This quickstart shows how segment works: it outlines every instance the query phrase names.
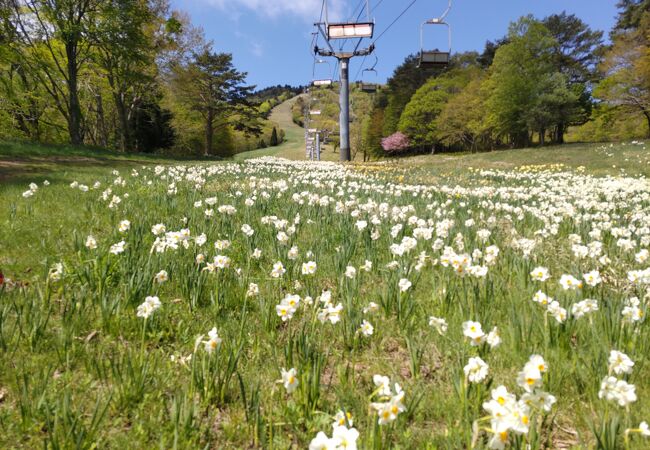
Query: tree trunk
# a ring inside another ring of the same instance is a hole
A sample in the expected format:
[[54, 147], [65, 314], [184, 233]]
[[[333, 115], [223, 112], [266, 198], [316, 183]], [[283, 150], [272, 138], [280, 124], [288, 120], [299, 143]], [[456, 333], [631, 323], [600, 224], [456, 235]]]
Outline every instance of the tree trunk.
[[648, 123], [648, 129], [647, 138], [649, 138], [650, 140], [650, 111], [644, 110], [643, 112], [645, 116]]
[[205, 156], [212, 154], [213, 138], [214, 130], [213, 126], [214, 118], [214, 112], [209, 108], [206, 119], [205, 140]]
[[99, 142], [101, 146], [105, 148], [108, 147], [108, 134], [104, 112], [103, 105], [103, 100], [101, 94], [96, 94], [97, 121], [97, 125], [99, 136]]
[[542, 148], [545, 144], [545, 130], [543, 129], [539, 131], [539, 139], [540, 145]]
[[128, 149], [130, 144], [129, 121], [125, 103], [122, 94], [116, 93], [114, 96], [116, 108], [120, 125], [120, 148], [122, 152], [126, 152]]
[[80, 145], [84, 142], [81, 129], [82, 113], [79, 99], [78, 86], [77, 51], [76, 53], [77, 43], [66, 43], [67, 69], [68, 99], [69, 105], [68, 128], [70, 140], [73, 145]]
[[556, 135], [555, 139], [557, 144], [563, 144], [564, 142], [564, 136], [566, 128], [565, 124], [563, 123], [559, 123], [558, 125], [557, 123]]

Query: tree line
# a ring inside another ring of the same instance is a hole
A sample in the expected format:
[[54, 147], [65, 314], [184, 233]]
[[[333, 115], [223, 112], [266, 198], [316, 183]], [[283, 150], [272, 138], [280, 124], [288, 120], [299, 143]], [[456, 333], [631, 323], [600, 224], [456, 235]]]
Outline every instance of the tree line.
[[184, 153], [226, 156], [241, 149], [256, 148], [261, 138], [278, 140], [278, 133], [266, 120], [254, 96], [254, 87], [245, 82], [247, 74], [236, 69], [231, 54], [219, 52], [205, 38], [201, 29], [193, 26], [185, 13], [172, 10], [168, 0], [0, 0], [0, 138], [23, 138], [41, 142], [69, 142], [76, 145], [93, 145], [125, 151], [151, 151], [163, 149]]
[[364, 152], [380, 156], [410, 152], [428, 152], [458, 150], [476, 151], [504, 147], [515, 148], [564, 142], [568, 132], [572, 139], [603, 140], [650, 136], [650, 0], [621, 0], [618, 5], [620, 11], [615, 28], [610, 33], [611, 44], [605, 45], [603, 32], [594, 30], [574, 15], [564, 13], [552, 15], [540, 20], [528, 15], [511, 24], [506, 36], [494, 42], [488, 42], [483, 52], [468, 52], [454, 55], [448, 68], [441, 70], [422, 70], [417, 67], [418, 55], [411, 55], [397, 68], [385, 87], [375, 98], [371, 113], [364, 119], [362, 144]]

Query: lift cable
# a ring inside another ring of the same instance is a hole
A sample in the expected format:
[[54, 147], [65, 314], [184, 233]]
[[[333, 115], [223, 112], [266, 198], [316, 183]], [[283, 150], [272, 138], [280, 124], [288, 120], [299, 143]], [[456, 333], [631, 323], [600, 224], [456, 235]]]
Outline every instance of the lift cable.
[[412, 7], [417, 1], [418, 0], [412, 0], [410, 4], [399, 14], [383, 32], [376, 38], [374, 40], [372, 44], [374, 45], [393, 25]]

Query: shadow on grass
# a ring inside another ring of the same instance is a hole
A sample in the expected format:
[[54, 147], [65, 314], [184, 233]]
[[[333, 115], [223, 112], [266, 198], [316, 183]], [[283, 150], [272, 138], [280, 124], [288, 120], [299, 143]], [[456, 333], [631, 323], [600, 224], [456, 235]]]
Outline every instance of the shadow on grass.
[[146, 164], [171, 164], [183, 162], [221, 162], [225, 158], [215, 157], [193, 156], [175, 156], [151, 153], [120, 153], [100, 148], [67, 145], [45, 144], [17, 141], [0, 141], [0, 184], [5, 185], [19, 184], [47, 178], [55, 182], [67, 168], [74, 169], [99, 169], [109, 167], [125, 167]]

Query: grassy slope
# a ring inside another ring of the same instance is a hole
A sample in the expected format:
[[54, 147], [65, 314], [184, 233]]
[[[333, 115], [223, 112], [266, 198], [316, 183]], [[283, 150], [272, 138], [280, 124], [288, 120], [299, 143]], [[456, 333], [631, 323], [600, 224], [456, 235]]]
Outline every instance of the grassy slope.
[[464, 153], [458, 154], [424, 155], [396, 160], [398, 165], [413, 166], [428, 169], [436, 169], [444, 171], [456, 171], [466, 169], [470, 167], [477, 168], [510, 169], [528, 165], [537, 165], [560, 164], [576, 169], [583, 166], [587, 172], [596, 175], [618, 175], [625, 174], [637, 176], [641, 175], [650, 176], [650, 152], [648, 145], [624, 144], [569, 144], [561, 146], [496, 151], [474, 154]]
[[185, 158], [179, 158], [160, 155], [137, 153], [119, 153], [98, 148], [78, 147], [67, 145], [43, 145], [17, 141], [15, 142], [0, 142], [0, 187], [6, 188], [10, 185], [17, 184], [25, 185], [31, 182], [38, 182], [47, 179], [51, 181], [64, 181], [85, 174], [89, 175], [104, 174], [107, 168], [120, 168], [135, 167], [145, 164], [167, 164], [189, 160]]
[[[621, 174], [650, 176], [650, 152], [647, 145], [615, 144], [569, 144], [561, 146], [550, 146], [542, 149], [538, 148], [493, 151], [474, 154], [468, 153], [429, 155], [423, 155], [392, 160], [391, 162], [409, 169], [416, 168], [446, 171], [461, 171], [470, 167], [477, 168], [509, 169], [528, 165], [563, 164], [574, 169], [583, 166], [590, 173], [597, 175], [621, 175]], [[277, 106], [271, 116], [271, 120], [277, 123], [286, 133], [285, 142], [276, 147], [241, 153], [236, 156], [235, 160], [242, 160], [264, 156], [273, 156], [296, 160], [304, 160], [304, 129], [292, 122], [291, 108], [297, 96]], [[326, 146], [321, 159], [328, 161], [338, 161], [338, 154], [330, 147]]]
[[[83, 246], [82, 242], [89, 231], [101, 237], [110, 234], [118, 220], [124, 218], [118, 213], [108, 213], [102, 208], [102, 214], [97, 216], [98, 207], [86, 202], [76, 207], [77, 193], [66, 186], [74, 180], [91, 185], [97, 179], [104, 181], [101, 190], [87, 193], [94, 198], [105, 188], [110, 170], [117, 169], [124, 173], [143, 164], [174, 163], [178, 160], [146, 155], [122, 155], [104, 151], [77, 149], [65, 146], [53, 147], [11, 143], [0, 145], [0, 166], [6, 178], [0, 178], [0, 192], [5, 200], [5, 208], [0, 209], [0, 225], [4, 232], [0, 238], [0, 267], [14, 279], [29, 281], [44, 277], [49, 267], [55, 262], [74, 258], [76, 246]], [[533, 149], [496, 152], [473, 155], [452, 155], [422, 156], [400, 159], [392, 163], [409, 171], [416, 169], [424, 178], [451, 171], [463, 171], [469, 167], [492, 168], [509, 168], [529, 164], [551, 164], [561, 162], [573, 167], [584, 166], [590, 174], [617, 174], [622, 166], [630, 174], [650, 174], [649, 153], [642, 146], [616, 145], [608, 152], [599, 149], [601, 145], [575, 145], [560, 148]], [[137, 426], [128, 425], [129, 436], [119, 440], [127, 425], [117, 420], [114, 425], [105, 420], [101, 427], [115, 429], [115, 443], [127, 444], [127, 439], [140, 437], [146, 443], [146, 435], [156, 435], [159, 422], [148, 418], [148, 411], [142, 408], [133, 419]], [[247, 157], [270, 155], [299, 159], [303, 159], [302, 130], [298, 127], [287, 131], [288, 140], [282, 147], [247, 153]], [[46, 178], [53, 182], [51, 189], [42, 189], [37, 195], [39, 201], [21, 202], [20, 194], [30, 181], [41, 181]], [[93, 340], [93, 345], [111, 350], [118, 340], [112, 336], [101, 336]], [[24, 434], [33, 438], [17, 445], [28, 449], [39, 440], [39, 431], [30, 429]], [[137, 335], [139, 322], [130, 318], [128, 334]], [[20, 371], [33, 371], [35, 377], [39, 376], [34, 358], [31, 366], [23, 366]], [[184, 346], [178, 345], [184, 351], [192, 337], [189, 332]], [[80, 338], [74, 352], [87, 343]], [[148, 404], [160, 403], [165, 399], [150, 399]], [[93, 405], [85, 405], [85, 413], [89, 415]], [[277, 119], [286, 109], [280, 108], [275, 113]], [[47, 358], [54, 359], [54, 352], [50, 351]], [[113, 411], [112, 418], [120, 414]], [[385, 355], [379, 353], [376, 360]], [[149, 202], [157, 201], [152, 197]], [[202, 329], [208, 329], [207, 323]]]
[[[270, 118], [271, 121], [277, 123], [285, 132], [285, 140], [280, 146], [246, 152], [236, 155], [235, 160], [242, 160], [265, 156], [275, 156], [295, 160], [305, 160], [304, 129], [295, 124], [292, 119], [291, 109], [298, 96], [286, 101], [274, 108]], [[325, 146], [322, 155], [322, 160], [329, 161], [338, 161], [338, 153], [334, 153], [331, 147]]]

